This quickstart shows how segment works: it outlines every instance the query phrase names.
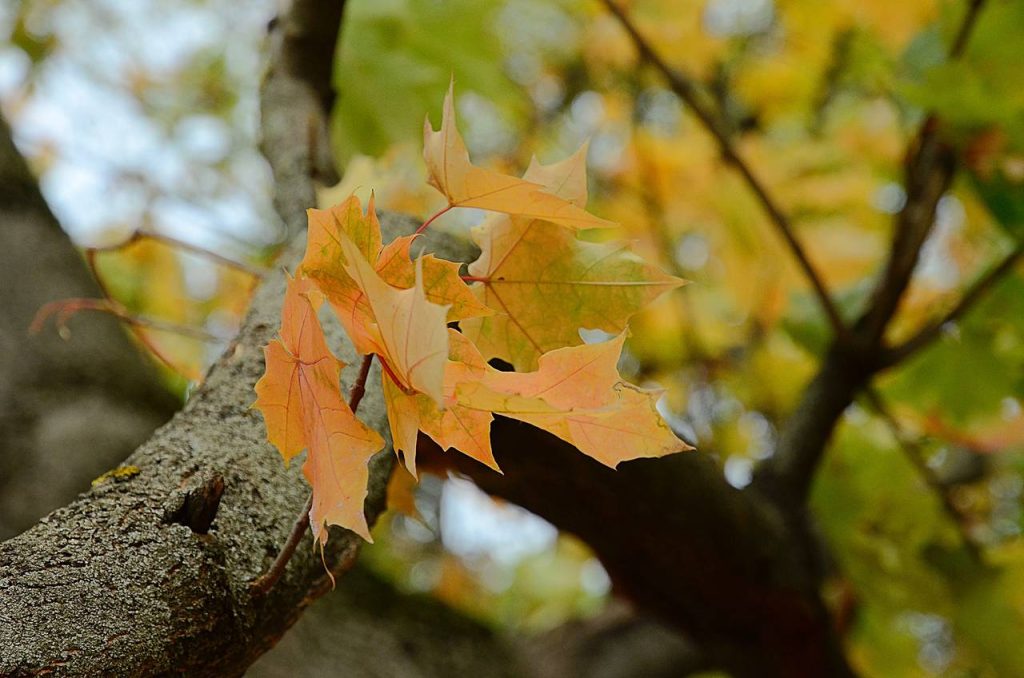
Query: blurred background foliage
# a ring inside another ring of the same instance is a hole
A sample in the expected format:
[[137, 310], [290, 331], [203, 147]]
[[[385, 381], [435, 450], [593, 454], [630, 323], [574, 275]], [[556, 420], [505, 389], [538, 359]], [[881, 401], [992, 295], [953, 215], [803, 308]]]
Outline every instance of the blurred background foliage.
[[[679, 434], [719, 460], [730, 483], [743, 487], [757, 461], [772, 455], [778, 427], [819, 359], [829, 331], [811, 294], [749, 190], [720, 160], [716, 146], [655, 71], [642, 66], [627, 34], [597, 0], [349, 0], [335, 73], [339, 96], [332, 120], [333, 142], [345, 179], [322, 194], [324, 204], [374, 188], [379, 207], [427, 216], [442, 202], [426, 184], [419, 154], [424, 114], [437, 123], [447, 81], [454, 74], [461, 125], [476, 162], [520, 173], [535, 153], [544, 163], [563, 158], [588, 139], [592, 211], [617, 222], [642, 253], [692, 283], [637, 317], [622, 370], [631, 380], [665, 386], [664, 413]], [[960, 293], [1024, 233], [1024, 1], [990, 0], [962, 59], [952, 64], [945, 55], [967, 3], [953, 0], [702, 0], [635, 0], [621, 3], [667, 62], [684, 67], [711, 90], [740, 149], [793, 219], [798, 233], [849, 319], [860, 310], [888, 248], [893, 216], [903, 206], [902, 161], [917, 125], [933, 110], [966, 167], [941, 202], [934, 231], [891, 337], [897, 341], [954, 304]], [[1019, 267], [966, 317], [945, 329], [940, 340], [879, 380], [875, 397], [849, 409], [815, 484], [812, 508], [835, 561], [828, 595], [857, 668], [871, 676], [1016, 676], [1024, 664], [1024, 514], [1024, 278]], [[0, 98], [58, 216], [82, 248], [117, 245], [140, 231], [171, 236], [255, 268], [268, 265], [282, 233], [270, 207], [271, 179], [257, 151], [257, 104], [262, 34], [274, 8], [269, 0], [239, 5], [218, 0], [20, 0], [0, 7]], [[401, 506], [378, 525], [369, 561], [407, 588], [425, 591], [506, 629], [543, 629], [599, 609], [612, 584], [585, 547], [518, 508], [493, 503], [464, 481], [428, 479], [415, 490], [397, 478], [392, 492]], [[151, 335], [146, 340], [165, 354], [170, 384], [183, 391], [223, 347], [238, 324], [255, 276], [161, 241], [143, 239], [96, 257], [110, 293], [134, 312], [209, 332], [215, 341]], [[439, 221], [441, 227], [463, 234], [481, 215], [459, 210]]]

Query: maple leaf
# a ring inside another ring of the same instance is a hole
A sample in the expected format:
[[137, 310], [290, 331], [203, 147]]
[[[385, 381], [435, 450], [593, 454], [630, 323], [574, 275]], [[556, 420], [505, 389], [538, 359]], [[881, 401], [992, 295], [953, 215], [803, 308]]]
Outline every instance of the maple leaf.
[[357, 419], [342, 397], [339, 388], [339, 377], [344, 364], [331, 353], [316, 314], [323, 298], [309, 279], [291, 279], [288, 283], [282, 314], [280, 338], [272, 340], [265, 348], [266, 372], [256, 385], [257, 400], [254, 406], [263, 413], [270, 442], [275, 445], [287, 463], [303, 449], [309, 449], [303, 471], [312, 488], [313, 502], [309, 517], [315, 539], [322, 543], [328, 540], [326, 525], [338, 525], [352, 530], [368, 541], [372, 541], [363, 511], [363, 505], [367, 492], [369, 458], [384, 446], [384, 439]]
[[491, 449], [490, 426], [493, 416], [488, 411], [466, 406], [454, 397], [459, 384], [484, 378], [489, 369], [480, 354], [456, 330], [449, 330], [449, 358], [445, 365], [444, 384], [444, 409], [422, 394], [403, 392], [388, 375], [382, 375], [383, 389], [395, 451], [401, 452], [407, 469], [416, 477], [416, 444], [418, 431], [422, 430], [444, 449], [456, 449], [495, 470], [499, 470]]
[[546, 411], [521, 411], [512, 404], [492, 409], [494, 413], [516, 419], [550, 432], [599, 462], [613, 468], [623, 461], [648, 457], [659, 457], [693, 448], [678, 439], [655, 408], [662, 391], [645, 391], [622, 381], [611, 390], [615, 400], [604, 408], [577, 410], [563, 410], [553, 407]]
[[[473, 231], [473, 237], [481, 249], [481, 255], [469, 268], [470, 276], [478, 281], [473, 290], [491, 308], [498, 312], [494, 316], [468, 320], [459, 325], [487, 358], [499, 357], [520, 370], [536, 369], [538, 357], [549, 350], [580, 344], [579, 328], [598, 329], [618, 334], [632, 315], [659, 296], [685, 282], [649, 264], [630, 250], [627, 244], [604, 244], [579, 241], [572, 230], [542, 220], [495, 216]], [[553, 193], [569, 201], [585, 204], [587, 197], [585, 165], [586, 144], [566, 160], [546, 166], [533, 159], [525, 177], [541, 182]]]
[[471, 207], [531, 218], [538, 218], [578, 229], [614, 227], [614, 223], [592, 215], [573, 203], [544, 190], [540, 184], [475, 166], [471, 162], [468, 151], [456, 125], [452, 83], [444, 101], [441, 128], [435, 132], [428, 118], [424, 125], [424, 158], [427, 166], [429, 183], [445, 196], [450, 207]]
[[[460, 263], [438, 258], [430, 254], [421, 255], [423, 286], [427, 300], [439, 305], [449, 306], [447, 321], [453, 322], [475, 317], [491, 315], [495, 312], [480, 301], [460, 275]], [[412, 244], [420, 236], [409, 235], [396, 238], [382, 249], [377, 257], [375, 268], [383, 280], [393, 286], [404, 289], [413, 287], [415, 282], [415, 267], [412, 263], [411, 250]]]
[[[373, 339], [365, 334], [366, 322], [371, 313], [366, 296], [346, 270], [346, 258], [341, 244], [343, 236], [348, 237], [365, 260], [373, 263], [376, 271], [387, 284], [404, 289], [414, 287], [417, 269], [410, 255], [415, 236], [402, 236], [383, 247], [379, 220], [376, 215], [372, 194], [364, 214], [358, 198], [354, 195], [328, 210], [308, 210], [309, 224], [306, 250], [300, 270], [316, 281], [359, 351], [365, 354], [373, 351]], [[459, 277], [459, 264], [427, 255], [421, 257], [423, 286], [427, 299], [436, 304], [450, 306], [447, 317], [449, 322], [492, 314], [492, 310], [478, 300], [467, 284]]]
[[384, 376], [384, 391], [396, 450], [401, 449], [408, 469], [415, 474], [415, 451], [417, 431], [422, 430], [444, 449], [453, 448], [499, 471], [490, 444], [490, 427], [494, 413], [517, 419], [551, 432], [598, 461], [612, 467], [627, 459], [662, 456], [690, 448], [674, 435], [655, 408], [660, 391], [644, 391], [620, 380], [616, 365], [625, 338], [624, 334], [606, 342], [556, 350], [542, 356], [538, 370], [530, 373], [501, 372], [489, 366], [467, 337], [450, 329], [451, 354], [445, 371], [445, 406], [443, 410], [419, 394], [405, 394]]
[[360, 335], [368, 338], [372, 352], [379, 355], [385, 369], [403, 390], [421, 392], [441, 405], [444, 367], [448, 352], [448, 338], [446, 326], [447, 307], [429, 302], [426, 298], [423, 286], [423, 258], [417, 260], [413, 288], [401, 290], [389, 285], [380, 277], [351, 240], [342, 232], [340, 242], [345, 261], [345, 270], [366, 300], [368, 314], [355, 320], [359, 326]]

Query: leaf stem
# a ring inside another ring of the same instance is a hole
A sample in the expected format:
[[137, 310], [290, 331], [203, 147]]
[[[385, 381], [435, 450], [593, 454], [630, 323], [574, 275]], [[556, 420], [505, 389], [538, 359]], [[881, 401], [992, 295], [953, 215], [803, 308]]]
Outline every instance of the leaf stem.
[[418, 235], [424, 232], [429, 227], [432, 222], [452, 209], [454, 206], [450, 204], [430, 217], [414, 232], [414, 235]]
[[466, 275], [464, 276], [460, 276], [464, 282], [474, 282], [489, 283], [491, 279], [488, 277]]
[[[309, 514], [312, 508], [313, 496], [311, 492], [305, 504], [296, 518], [288, 537], [280, 552], [268, 570], [251, 584], [251, 591], [254, 596], [262, 596], [267, 594], [280, 579], [283, 575], [289, 562], [309, 527]], [[373, 360], [374, 354], [365, 355], [356, 380], [349, 393], [349, 407], [355, 414], [366, 390], [366, 383]]]

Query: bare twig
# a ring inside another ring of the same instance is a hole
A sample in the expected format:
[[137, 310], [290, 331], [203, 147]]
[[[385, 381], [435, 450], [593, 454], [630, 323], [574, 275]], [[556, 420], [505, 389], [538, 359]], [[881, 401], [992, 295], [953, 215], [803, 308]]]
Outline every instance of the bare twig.
[[902, 344], [886, 352], [884, 360], [886, 365], [894, 365], [906, 359], [938, 338], [946, 326], [965, 316], [1002, 279], [1015, 268], [1024, 256], [1024, 241], [1017, 244], [1000, 262], [993, 266], [973, 283], [964, 293], [959, 302], [943, 317], [925, 326], [916, 334]]
[[80, 311], [93, 311], [107, 313], [133, 327], [146, 328], [167, 332], [206, 342], [226, 342], [230, 338], [216, 335], [198, 328], [164, 321], [157, 319], [132, 314], [121, 304], [111, 299], [69, 298], [47, 303], [39, 309], [29, 329], [33, 333], [40, 331], [47, 320], [52, 316], [60, 332], [66, 331], [66, 325], [70, 316]]
[[887, 426], [891, 434], [928, 487], [933, 490], [940, 500], [943, 510], [959, 529], [965, 548], [976, 562], [982, 558], [978, 545], [968, 531], [965, 517], [957, 507], [948, 487], [927, 463], [927, 456], [920, 440], [906, 431], [890, 411], [877, 391], [870, 387], [865, 390], [866, 398], [871, 407]]
[[739, 173], [750, 188], [810, 282], [836, 336], [845, 337], [847, 333], [846, 326], [822, 279], [796, 236], [790, 220], [770, 195], [762, 182], [739, 154], [731, 139], [731, 132], [704, 89], [692, 78], [678, 69], [670, 67], [638, 30], [624, 10], [616, 4], [615, 0], [604, 0], [604, 4], [619, 21], [631, 37], [642, 58], [657, 69], [667, 81], [672, 90], [690, 107], [707, 130], [715, 138], [724, 160]]
[[251, 587], [253, 595], [262, 596], [269, 592], [281, 577], [309, 527], [309, 513], [312, 509], [313, 497], [311, 492], [304, 506], [297, 516], [287, 539], [271, 566], [264, 574], [254, 581]]
[[[262, 279], [265, 272], [189, 243], [161, 234], [139, 230], [134, 233], [125, 241], [116, 245], [86, 248], [84, 254], [87, 265], [105, 300], [106, 307], [101, 307], [103, 302], [98, 303], [90, 310], [101, 310], [112, 313], [127, 323], [133, 335], [143, 345], [163, 364], [173, 371], [191, 379], [191, 375], [187, 374], [154, 343], [140, 328], [144, 327], [177, 333], [204, 341], [227, 341], [227, 338], [218, 337], [197, 329], [188, 328], [152, 319], [145, 319], [130, 315], [126, 310], [119, 312], [123, 307], [113, 296], [98, 268], [97, 258], [99, 254], [121, 250], [140, 240], [149, 239], [210, 259], [217, 263], [251, 275], [257, 281]], [[62, 324], [68, 314], [65, 310], [58, 317], [58, 323]], [[45, 308], [40, 310], [37, 320], [42, 317]]]
[[[286, 541], [278, 555], [268, 570], [251, 585], [253, 595], [259, 596], [267, 594], [282, 576], [290, 560], [309, 527], [309, 513], [312, 508], [313, 498], [312, 492], [297, 517]], [[373, 354], [364, 356], [359, 373], [350, 391], [349, 402], [349, 408], [355, 413], [365, 393], [365, 388], [370, 369], [373, 361]], [[351, 563], [344, 565], [345, 561], [354, 560], [354, 556], [343, 560], [344, 569], [350, 567]], [[333, 573], [328, 572], [333, 582]]]
[[[140, 230], [135, 232], [123, 242], [113, 245], [90, 247], [86, 249], [93, 253], [115, 252], [124, 249], [137, 242], [144, 240], [151, 240], [165, 244], [169, 246], [210, 260], [216, 263], [245, 273], [259, 279], [264, 276], [265, 271], [245, 263], [234, 260], [212, 251], [167, 235], [145, 230]], [[98, 275], [94, 267], [94, 275]]]

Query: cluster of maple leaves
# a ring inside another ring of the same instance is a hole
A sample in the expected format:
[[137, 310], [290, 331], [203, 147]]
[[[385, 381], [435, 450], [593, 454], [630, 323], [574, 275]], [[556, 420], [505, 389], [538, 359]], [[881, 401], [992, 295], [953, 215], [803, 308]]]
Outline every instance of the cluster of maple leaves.
[[[577, 231], [615, 225], [586, 212], [585, 147], [568, 159], [546, 167], [534, 161], [521, 179], [474, 166], [456, 125], [452, 89], [448, 91], [439, 132], [426, 122], [424, 154], [431, 184], [449, 200], [446, 208], [471, 207], [494, 212], [472, 233], [482, 253], [462, 277], [459, 264], [429, 255], [411, 259], [411, 248], [419, 232], [384, 243], [371, 196], [366, 213], [355, 195], [329, 210], [310, 210], [307, 250], [295, 277], [288, 282], [279, 337], [265, 347], [266, 373], [255, 386], [270, 441], [287, 461], [307, 448], [304, 473], [312, 487], [313, 499], [309, 520], [316, 540], [327, 542], [327, 524], [345, 527], [371, 540], [362, 507], [367, 491], [369, 458], [386, 445], [380, 435], [360, 421], [343, 398], [339, 381], [344, 364], [329, 350], [317, 313], [324, 300], [328, 301], [360, 354], [376, 356], [382, 367], [382, 387], [395, 450], [415, 476], [417, 435], [421, 430], [443, 449], [455, 449], [498, 471], [490, 446], [490, 425], [495, 414], [517, 419], [551, 432], [611, 468], [628, 459], [660, 456], [687, 449], [655, 410], [660, 391], [644, 390], [623, 381], [616, 369], [630, 316], [662, 293], [683, 283], [642, 260], [624, 244], [598, 244], [577, 239]], [[597, 329], [618, 335], [603, 343], [583, 344], [579, 328]], [[500, 371], [487, 364], [494, 357], [509, 363], [516, 371]]]

